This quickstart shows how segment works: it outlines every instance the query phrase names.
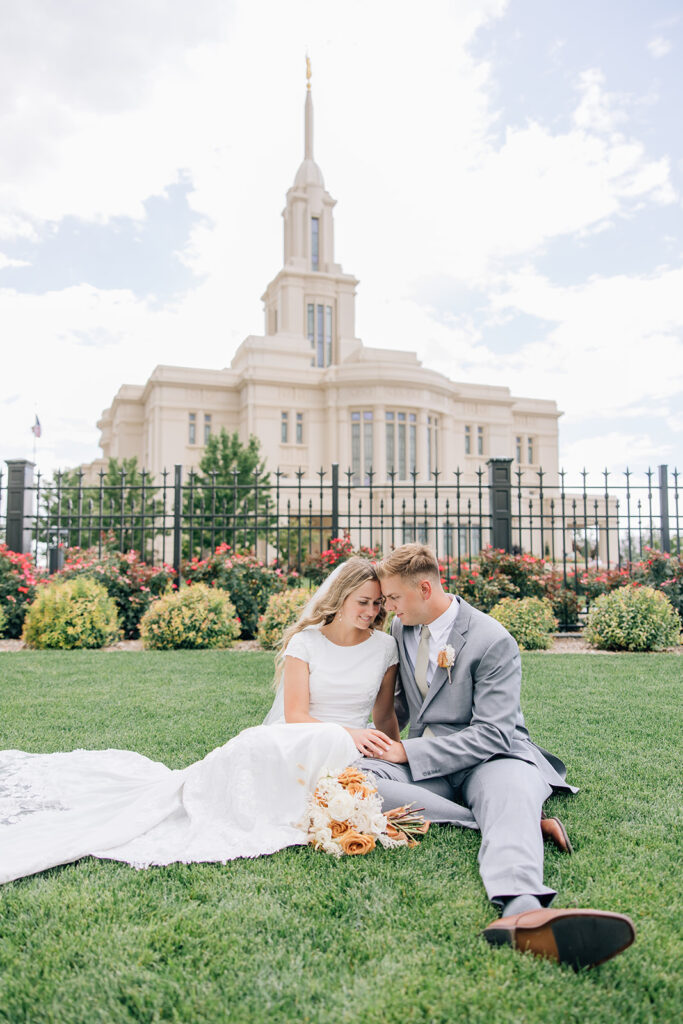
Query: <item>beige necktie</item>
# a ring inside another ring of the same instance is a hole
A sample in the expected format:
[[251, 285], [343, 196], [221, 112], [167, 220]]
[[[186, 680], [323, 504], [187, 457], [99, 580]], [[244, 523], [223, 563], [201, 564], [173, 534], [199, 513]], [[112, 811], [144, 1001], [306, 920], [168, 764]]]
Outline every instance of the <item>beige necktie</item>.
[[415, 667], [415, 679], [419, 689], [424, 699], [427, 695], [428, 690], [427, 679], [430, 645], [430, 631], [428, 625], [422, 625], [421, 634], [416, 656]]
[[[421, 635], [418, 647], [415, 664], [415, 678], [419, 689], [424, 699], [428, 694], [427, 676], [429, 661], [430, 639], [430, 630], [426, 624], [422, 626]], [[425, 726], [421, 736], [432, 736], [433, 733], [429, 726]]]

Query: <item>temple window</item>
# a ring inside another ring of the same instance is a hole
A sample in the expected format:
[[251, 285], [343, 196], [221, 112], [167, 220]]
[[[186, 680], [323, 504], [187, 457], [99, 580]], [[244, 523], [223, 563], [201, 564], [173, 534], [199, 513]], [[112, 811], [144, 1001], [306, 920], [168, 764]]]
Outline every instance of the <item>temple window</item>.
[[416, 414], [395, 410], [388, 410], [385, 414], [386, 448], [386, 465], [387, 477], [394, 471], [399, 481], [405, 481], [415, 469], [416, 463]]
[[372, 468], [374, 438], [373, 425], [373, 412], [369, 410], [351, 412], [351, 464], [353, 484], [369, 483], [370, 479], [369, 473]]
[[319, 218], [313, 217], [311, 220], [311, 265], [313, 271], [319, 271]]
[[438, 416], [428, 416], [427, 421], [427, 451], [428, 473], [429, 477], [436, 470], [438, 470]]
[[333, 306], [326, 306], [321, 303], [307, 303], [307, 335], [311, 349], [313, 350], [312, 365], [322, 367], [331, 365], [332, 361], [333, 313]]

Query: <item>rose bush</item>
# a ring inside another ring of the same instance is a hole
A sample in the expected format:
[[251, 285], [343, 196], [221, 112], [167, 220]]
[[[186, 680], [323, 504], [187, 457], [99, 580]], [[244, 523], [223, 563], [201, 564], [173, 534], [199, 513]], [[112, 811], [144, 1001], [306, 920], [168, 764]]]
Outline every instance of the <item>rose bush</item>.
[[3, 542], [0, 546], [0, 609], [4, 616], [4, 625], [0, 625], [0, 636], [5, 635], [11, 638], [20, 637], [27, 608], [35, 596], [37, 583], [43, 578], [44, 573], [35, 567], [32, 556], [28, 554], [21, 554], [11, 551]]
[[461, 560], [459, 568], [457, 561], [440, 561], [442, 581], [466, 600], [482, 611], [490, 612], [493, 607], [505, 598], [522, 598], [529, 597], [548, 598], [555, 614], [564, 624], [574, 624], [578, 621], [579, 599], [575, 590], [564, 584], [564, 577], [559, 568], [546, 560], [529, 554], [516, 555], [489, 547], [482, 550], [479, 556], [469, 562]]
[[241, 638], [249, 639], [256, 636], [260, 617], [265, 611], [271, 594], [282, 591], [288, 583], [298, 580], [298, 573], [288, 574], [276, 565], [267, 566], [253, 555], [235, 552], [228, 544], [220, 544], [212, 555], [204, 559], [194, 558], [183, 566], [183, 576], [190, 583], [202, 582], [226, 591], [234, 604], [241, 623]]
[[632, 565], [631, 574], [633, 582], [646, 586], [652, 587], [665, 594], [683, 621], [683, 555], [673, 555], [646, 547], [646, 558]]
[[309, 556], [304, 564], [303, 575], [318, 585], [322, 582], [337, 565], [353, 556], [357, 556], [376, 561], [380, 556], [379, 549], [375, 549], [364, 546], [354, 549], [351, 539], [347, 536], [332, 538], [329, 548], [323, 551], [318, 555]]

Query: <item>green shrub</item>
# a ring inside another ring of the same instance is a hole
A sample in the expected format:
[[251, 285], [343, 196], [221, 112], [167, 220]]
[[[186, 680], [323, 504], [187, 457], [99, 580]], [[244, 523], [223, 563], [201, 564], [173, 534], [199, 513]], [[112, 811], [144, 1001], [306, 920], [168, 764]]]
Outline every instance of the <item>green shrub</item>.
[[108, 594], [104, 586], [94, 580], [84, 577], [71, 580], [49, 582], [40, 588], [35, 600], [28, 610], [24, 621], [23, 638], [28, 647], [41, 649], [99, 648], [121, 638], [119, 618], [115, 602]]
[[311, 597], [311, 593], [305, 588], [294, 588], [277, 593], [270, 596], [266, 610], [259, 623], [258, 632], [258, 639], [263, 647], [267, 649], [275, 649], [278, 645], [285, 630], [297, 620], [306, 604]]
[[490, 614], [508, 630], [523, 650], [539, 650], [548, 649], [551, 644], [550, 634], [558, 627], [550, 601], [544, 598], [527, 597], [522, 599], [505, 598], [493, 607]]
[[226, 544], [221, 544], [212, 555], [202, 560], [194, 558], [183, 567], [183, 576], [188, 582], [195, 583], [201, 582], [227, 591], [237, 611], [241, 627], [241, 636], [246, 639], [256, 637], [260, 616], [264, 614], [271, 594], [285, 589], [287, 577], [282, 570], [274, 566], [266, 566], [253, 555], [236, 553]]
[[240, 628], [234, 605], [225, 591], [202, 584], [196, 584], [182, 588], [179, 592], [167, 594], [154, 601], [140, 622], [140, 634], [145, 649], [192, 649], [229, 647], [239, 635]]
[[36, 586], [43, 573], [34, 566], [31, 554], [20, 554], [10, 550], [5, 543], [0, 543], [0, 608], [4, 613], [5, 619], [4, 626], [0, 627], [0, 636], [4, 634], [11, 638], [20, 638], [27, 607], [35, 596]]
[[681, 622], [671, 603], [664, 593], [649, 587], [628, 585], [597, 598], [590, 611], [584, 635], [593, 646], [606, 650], [645, 651], [657, 650], [680, 643]]
[[0, 638], [4, 633], [7, 622], [7, 616], [0, 605]]

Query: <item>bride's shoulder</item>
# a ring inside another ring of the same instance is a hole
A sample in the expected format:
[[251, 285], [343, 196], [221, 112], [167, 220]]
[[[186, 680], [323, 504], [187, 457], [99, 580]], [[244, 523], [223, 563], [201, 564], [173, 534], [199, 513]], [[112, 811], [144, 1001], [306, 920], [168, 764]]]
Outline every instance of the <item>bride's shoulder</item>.
[[310, 655], [318, 639], [321, 635], [317, 626], [311, 626], [303, 629], [293, 635], [290, 640], [285, 650], [285, 655], [301, 658], [304, 654], [303, 660], [307, 660], [306, 655]]
[[376, 629], [373, 633], [374, 638], [376, 638], [375, 642], [387, 650], [396, 648], [396, 641], [392, 635], [380, 629]]

